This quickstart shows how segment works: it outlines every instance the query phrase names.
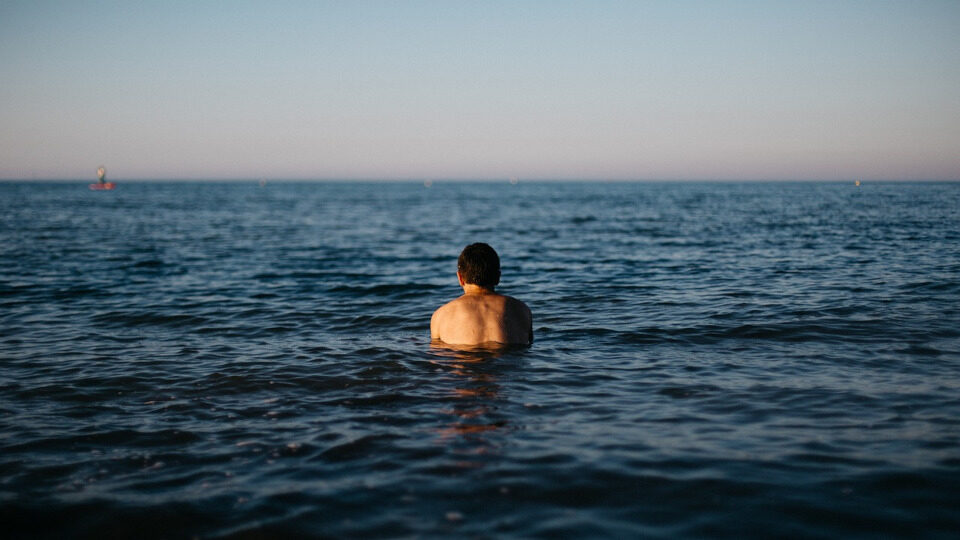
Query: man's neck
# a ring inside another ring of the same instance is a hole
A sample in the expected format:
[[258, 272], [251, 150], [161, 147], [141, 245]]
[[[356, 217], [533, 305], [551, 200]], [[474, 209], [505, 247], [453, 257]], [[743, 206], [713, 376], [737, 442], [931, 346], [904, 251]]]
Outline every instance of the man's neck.
[[464, 295], [484, 295], [495, 294], [493, 287], [484, 287], [474, 284], [468, 283], [463, 284]]

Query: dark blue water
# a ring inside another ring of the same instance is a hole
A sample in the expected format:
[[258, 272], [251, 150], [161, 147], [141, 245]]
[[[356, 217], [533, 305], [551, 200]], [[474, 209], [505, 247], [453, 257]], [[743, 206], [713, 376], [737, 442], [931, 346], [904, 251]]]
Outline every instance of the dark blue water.
[[[385, 183], [121, 183], [114, 192], [92, 192], [82, 183], [0, 183], [0, 524], [6, 537], [402, 536], [797, 537], [953, 537], [960, 528], [960, 184], [688, 183], [437, 183], [433, 185]], [[431, 311], [458, 294], [454, 261], [464, 244], [485, 240], [501, 252], [504, 291], [532, 307], [536, 340], [532, 348], [463, 352], [431, 348], [428, 329]]]

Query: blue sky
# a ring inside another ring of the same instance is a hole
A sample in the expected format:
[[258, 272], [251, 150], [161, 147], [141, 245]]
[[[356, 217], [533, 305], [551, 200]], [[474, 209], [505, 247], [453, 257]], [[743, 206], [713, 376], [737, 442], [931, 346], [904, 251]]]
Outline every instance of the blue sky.
[[0, 178], [94, 178], [97, 165], [106, 164], [112, 179], [171, 178], [606, 179], [960, 179], [960, 1], [769, 1], [731, 2], [554, 1], [320, 2], [84, 2], [0, 1]]

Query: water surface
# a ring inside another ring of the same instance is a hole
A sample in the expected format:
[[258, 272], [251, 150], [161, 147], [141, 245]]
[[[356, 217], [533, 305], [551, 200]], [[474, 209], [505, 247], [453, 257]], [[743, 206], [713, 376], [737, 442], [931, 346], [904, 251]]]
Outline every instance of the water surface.
[[[13, 536], [458, 536], [845, 537], [853, 535], [952, 537], [960, 527], [960, 186], [950, 183], [582, 183], [266, 183], [121, 183], [114, 192], [92, 192], [82, 183], [0, 183], [0, 521]], [[432, 310], [457, 295], [456, 255], [474, 240], [493, 244], [503, 259], [502, 290], [532, 307], [536, 340], [531, 348], [459, 352], [430, 347], [428, 325]]]

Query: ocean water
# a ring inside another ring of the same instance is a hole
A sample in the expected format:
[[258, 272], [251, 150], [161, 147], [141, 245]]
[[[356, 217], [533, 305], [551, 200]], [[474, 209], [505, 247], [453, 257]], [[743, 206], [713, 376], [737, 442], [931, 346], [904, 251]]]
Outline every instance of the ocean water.
[[[955, 537], [960, 529], [960, 183], [454, 183], [122, 183], [112, 192], [91, 192], [84, 183], [0, 183], [0, 526], [5, 537], [593, 537]], [[429, 344], [429, 317], [435, 308], [456, 296], [455, 258], [465, 244], [486, 241], [499, 251], [503, 265], [501, 291], [524, 300], [534, 312], [535, 343], [529, 348], [453, 351]]]

